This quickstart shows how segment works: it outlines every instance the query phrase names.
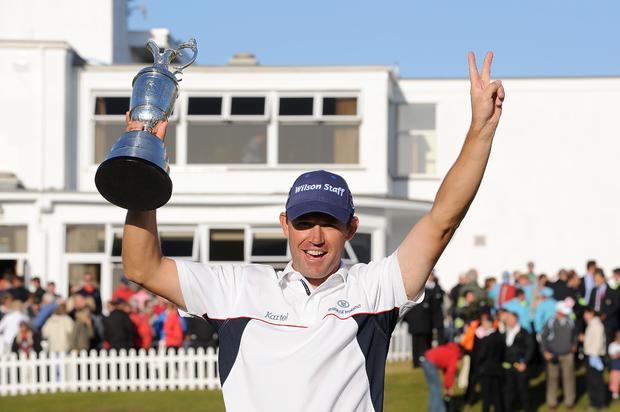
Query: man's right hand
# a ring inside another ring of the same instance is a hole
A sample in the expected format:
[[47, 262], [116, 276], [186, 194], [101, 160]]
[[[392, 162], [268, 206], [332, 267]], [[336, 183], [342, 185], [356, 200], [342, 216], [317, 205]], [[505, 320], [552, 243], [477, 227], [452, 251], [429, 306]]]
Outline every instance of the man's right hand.
[[[139, 131], [144, 130], [144, 123], [140, 121], [131, 120], [130, 113], [128, 110], [126, 113], [126, 126], [127, 124], [126, 130], [127, 132], [132, 131]], [[163, 141], [165, 140], [166, 131], [167, 129], [168, 121], [162, 121], [158, 123], [153, 131], [154, 136], [155, 135]]]

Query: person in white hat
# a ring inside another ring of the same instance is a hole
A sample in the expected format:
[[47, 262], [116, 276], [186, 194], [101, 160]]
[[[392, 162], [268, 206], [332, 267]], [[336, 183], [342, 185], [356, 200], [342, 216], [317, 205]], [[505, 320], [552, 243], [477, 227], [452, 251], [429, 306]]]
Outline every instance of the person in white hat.
[[553, 408], [557, 407], [558, 399], [558, 390], [560, 374], [561, 372], [564, 397], [564, 404], [569, 408], [573, 407], [576, 399], [575, 392], [575, 383], [574, 354], [577, 348], [577, 333], [574, 322], [571, 317], [572, 313], [572, 309], [567, 302], [563, 301], [556, 302], [556, 310], [555, 317], [548, 320], [543, 329], [541, 344], [544, 358], [546, 362], [547, 385], [546, 392], [546, 402], [549, 408]]

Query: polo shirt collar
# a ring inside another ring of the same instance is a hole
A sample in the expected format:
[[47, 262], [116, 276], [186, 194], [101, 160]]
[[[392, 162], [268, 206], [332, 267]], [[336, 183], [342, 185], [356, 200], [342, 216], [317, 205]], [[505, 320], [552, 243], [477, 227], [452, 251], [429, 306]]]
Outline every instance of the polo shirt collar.
[[[305, 278], [301, 275], [301, 273], [295, 270], [292, 265], [292, 261], [289, 261], [284, 270], [277, 272], [277, 275], [279, 283], [282, 284], [292, 279], [293, 280]], [[345, 283], [347, 278], [348, 272], [348, 266], [341, 260], [339, 269], [336, 272], [329, 276], [326, 282], [337, 280], [342, 281], [342, 283]]]

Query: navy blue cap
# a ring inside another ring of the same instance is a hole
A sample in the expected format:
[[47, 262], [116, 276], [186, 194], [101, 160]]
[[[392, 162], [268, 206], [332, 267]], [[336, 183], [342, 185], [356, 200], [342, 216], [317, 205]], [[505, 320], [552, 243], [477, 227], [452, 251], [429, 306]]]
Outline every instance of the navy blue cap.
[[325, 213], [337, 219], [341, 222], [347, 224], [355, 211], [351, 193], [345, 180], [339, 175], [323, 170], [319, 170], [302, 174], [295, 181], [291, 187], [286, 205], [286, 212], [289, 220], [293, 220], [305, 214], [313, 212], [318, 212]]

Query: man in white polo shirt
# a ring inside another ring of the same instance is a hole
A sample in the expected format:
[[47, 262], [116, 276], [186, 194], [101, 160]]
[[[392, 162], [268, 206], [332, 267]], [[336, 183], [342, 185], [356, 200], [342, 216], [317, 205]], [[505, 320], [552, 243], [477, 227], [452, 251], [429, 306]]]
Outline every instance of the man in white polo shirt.
[[[369, 263], [346, 267], [341, 260], [345, 243], [355, 235], [358, 223], [348, 185], [342, 177], [324, 170], [301, 174], [290, 189], [285, 211], [280, 216], [280, 222], [289, 244], [292, 260], [282, 272], [265, 265], [209, 265], [166, 258], [160, 252], [155, 211], [128, 211], [123, 240], [123, 262], [126, 275], [129, 279], [170, 300], [191, 314], [202, 317], [217, 327], [220, 340], [219, 369], [226, 408], [232, 411], [381, 411], [383, 407], [384, 368], [391, 334], [400, 316], [421, 297], [426, 279], [463, 218], [480, 184], [490, 151], [493, 138], [501, 113], [504, 91], [500, 81], [490, 82], [491, 53], [487, 54], [480, 76], [472, 52], [469, 57], [472, 111], [472, 122], [460, 155], [442, 183], [431, 211], [418, 221], [396, 251], [388, 257]], [[165, 124], [155, 132], [161, 139], [165, 134]], [[140, 123], [129, 123], [128, 130], [140, 129]]]

